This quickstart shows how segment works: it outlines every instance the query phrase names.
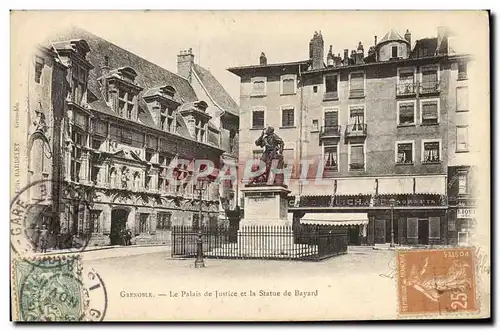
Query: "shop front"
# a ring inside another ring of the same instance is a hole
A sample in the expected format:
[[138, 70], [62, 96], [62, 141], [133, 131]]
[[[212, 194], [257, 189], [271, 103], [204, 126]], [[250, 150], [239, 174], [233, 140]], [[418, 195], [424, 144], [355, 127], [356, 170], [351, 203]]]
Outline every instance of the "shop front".
[[[344, 223], [349, 229], [349, 240], [351, 245], [369, 245], [393, 243], [397, 245], [449, 245], [448, 208], [446, 195], [445, 176], [426, 176], [420, 177], [341, 179], [333, 179], [330, 189], [333, 194], [313, 194], [301, 196], [298, 205], [291, 206], [290, 211], [306, 213], [301, 219], [302, 223], [308, 217], [317, 221]], [[362, 221], [358, 215], [365, 215]]]

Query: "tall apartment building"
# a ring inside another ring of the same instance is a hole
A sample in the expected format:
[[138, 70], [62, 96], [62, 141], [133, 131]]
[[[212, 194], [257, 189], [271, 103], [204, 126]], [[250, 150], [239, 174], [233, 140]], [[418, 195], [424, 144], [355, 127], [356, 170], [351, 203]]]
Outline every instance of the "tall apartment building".
[[[236, 183], [222, 187], [212, 175], [202, 198], [202, 220], [197, 219], [200, 206], [194, 181], [183, 180], [192, 176], [196, 160], [209, 160], [218, 168], [226, 162], [235, 162], [238, 126], [238, 106], [209, 71], [196, 64], [191, 50], [181, 52], [178, 57], [178, 74], [173, 73], [86, 31], [74, 29], [38, 48], [29, 73], [29, 96], [28, 113], [31, 120], [27, 134], [28, 184], [44, 178], [50, 182], [53, 205], [44, 209], [44, 216], [33, 221], [32, 226], [45, 224], [58, 238], [60, 247], [70, 245], [72, 236], [83, 237], [91, 234], [91, 245], [120, 244], [120, 232], [127, 227], [133, 234], [133, 241], [145, 243], [168, 243], [171, 224], [216, 224], [225, 219], [224, 212], [236, 208]], [[84, 192], [81, 196], [68, 195], [67, 192]], [[33, 192], [31, 199], [36, 203], [38, 192]], [[190, 164], [178, 164], [180, 159], [190, 161]], [[173, 178], [167, 176], [169, 172], [174, 174]]]
[[[322, 34], [316, 32], [309, 43], [309, 59], [297, 62], [268, 64], [263, 53], [259, 64], [227, 69], [241, 78], [240, 123], [240, 168], [246, 160], [258, 157], [259, 150], [254, 143], [264, 126], [273, 126], [285, 141], [284, 162], [294, 166], [289, 186], [294, 197], [290, 202], [290, 210], [297, 221], [316, 224], [338, 224], [350, 226], [350, 240], [352, 244], [390, 242], [392, 232], [396, 243], [407, 244], [446, 244], [456, 242], [455, 219], [450, 217], [447, 195], [450, 149], [456, 138], [465, 140], [461, 125], [452, 124], [467, 121], [457, 117], [457, 98], [462, 102], [468, 96], [462, 81], [470, 56], [463, 54], [456, 54], [452, 51], [450, 33], [444, 28], [439, 28], [437, 37], [418, 40], [412, 45], [411, 34], [408, 30], [403, 37], [393, 29], [367, 49], [359, 42], [354, 50], [337, 52], [330, 45], [325, 64], [324, 40]], [[306, 167], [304, 159], [311, 164]]]

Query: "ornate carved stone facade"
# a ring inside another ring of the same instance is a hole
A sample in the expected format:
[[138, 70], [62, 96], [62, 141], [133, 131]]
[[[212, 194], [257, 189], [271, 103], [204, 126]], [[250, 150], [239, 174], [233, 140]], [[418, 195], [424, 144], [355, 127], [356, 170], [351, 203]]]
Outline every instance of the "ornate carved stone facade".
[[[50, 180], [54, 204], [45, 219], [36, 221], [46, 223], [57, 238], [56, 246], [62, 247], [75, 237], [84, 240], [91, 236], [89, 245], [123, 244], [122, 233], [128, 229], [132, 234], [132, 243], [168, 243], [170, 239], [170, 227], [175, 224], [190, 225], [198, 221], [200, 207], [202, 212], [202, 223], [214, 225], [219, 223], [221, 185], [215, 181], [216, 172], [207, 176], [209, 183], [201, 198], [201, 207], [194, 175], [196, 160], [206, 160], [220, 169], [223, 154], [231, 152], [220, 147], [227, 145], [220, 133], [226, 120], [207, 111], [212, 105], [200, 99], [188, 80], [157, 66], [98, 37], [81, 30], [72, 30], [63, 38], [51, 42], [49, 46], [41, 47], [36, 56], [33, 71], [40, 91], [30, 91], [31, 103], [39, 106], [30, 112], [33, 118], [29, 134], [29, 183], [42, 179]], [[38, 62], [43, 62], [41, 72]]]

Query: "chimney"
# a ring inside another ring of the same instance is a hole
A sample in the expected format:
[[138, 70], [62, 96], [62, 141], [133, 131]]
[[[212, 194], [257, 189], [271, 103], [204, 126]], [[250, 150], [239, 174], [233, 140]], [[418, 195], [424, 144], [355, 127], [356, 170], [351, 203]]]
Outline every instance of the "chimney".
[[348, 53], [349, 55], [348, 51], [349, 51], [348, 49], [344, 49], [344, 57], [343, 61], [344, 65], [348, 65], [349, 64], [348, 57], [349, 56]]
[[439, 54], [445, 54], [447, 53], [448, 45], [448, 32], [446, 27], [442, 26], [440, 26], [439, 28], [438, 26], [437, 44], [437, 48], [436, 53]]
[[407, 40], [411, 47], [411, 34], [407, 28], [405, 35], [404, 36], [405, 40]]
[[330, 45], [328, 54], [327, 55], [327, 66], [329, 67], [334, 66], [334, 56], [332, 50], [332, 45]]
[[[109, 74], [110, 70], [110, 66], [109, 55], [105, 55], [102, 63], [101, 70], [101, 76], [106, 76]], [[101, 86], [102, 92], [106, 102], [110, 101], [109, 100], [108, 82], [107, 79], [102, 79], [101, 82]]]
[[337, 67], [341, 66], [342, 62], [342, 56], [341, 58], [340, 53], [338, 53], [338, 54], [335, 58], [335, 66]]
[[192, 48], [189, 48], [189, 50], [185, 50], [181, 51], [179, 55], [177, 57], [177, 74], [182, 77], [186, 79], [190, 83], [191, 83], [192, 69], [192, 67], [194, 63], [194, 56], [192, 52]]
[[310, 46], [310, 53], [312, 61], [312, 69], [320, 69], [324, 67], [324, 42], [322, 37], [321, 32], [315, 32], [313, 38], [311, 39]]
[[374, 46], [378, 45], [377, 44], [377, 37], [375, 34], [374, 39]]
[[351, 50], [351, 52], [350, 57], [353, 63], [356, 63], [356, 54], [357, 54], [355, 50]]
[[358, 44], [357, 51], [359, 53], [364, 54], [364, 48], [361, 41], [360, 40]]
[[267, 64], [267, 60], [266, 56], [264, 52], [262, 52], [260, 56], [260, 65], [262, 66], [266, 66]]

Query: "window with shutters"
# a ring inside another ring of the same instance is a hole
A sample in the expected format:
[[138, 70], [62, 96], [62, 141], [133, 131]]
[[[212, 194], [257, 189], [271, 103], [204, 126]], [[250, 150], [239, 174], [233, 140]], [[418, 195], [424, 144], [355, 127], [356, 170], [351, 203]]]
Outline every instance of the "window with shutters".
[[338, 75], [326, 75], [324, 79], [325, 79], [325, 89], [324, 100], [331, 100], [338, 99]]
[[398, 141], [400, 142], [396, 142], [396, 163], [399, 164], [413, 164], [414, 162], [414, 141]]
[[265, 110], [260, 108], [258, 109], [254, 109], [252, 112], [252, 128], [255, 129], [263, 129], [265, 125]]
[[467, 152], [469, 148], [468, 139], [468, 126], [457, 126], [456, 129], [456, 151], [463, 152]]
[[284, 106], [281, 108], [282, 116], [282, 127], [293, 127], [295, 124], [294, 120], [295, 118], [294, 107], [292, 106]]
[[416, 101], [411, 101], [407, 102], [406, 101], [402, 102], [398, 102], [398, 112], [397, 125], [404, 126], [412, 126], [416, 124], [415, 119], [416, 111], [415, 107], [416, 103]]
[[456, 92], [456, 97], [457, 101], [456, 110], [459, 111], [468, 111], [469, 106], [468, 105], [468, 87], [464, 86], [465, 87], [457, 87]]
[[421, 124], [424, 125], [434, 125], [439, 123], [440, 116], [439, 107], [439, 99], [434, 99], [432, 100], [421, 100], [420, 106], [421, 110]]
[[468, 194], [468, 172], [466, 171], [459, 171], [458, 174], [458, 194]]
[[363, 98], [365, 93], [365, 77], [363, 72], [358, 72], [356, 73], [351, 73], [349, 76], [349, 97], [352, 98]]
[[418, 218], [407, 218], [407, 238], [410, 239], [418, 239]]
[[355, 171], [364, 170], [365, 168], [365, 149], [363, 144], [355, 144], [357, 145], [351, 144], [349, 150], [349, 170], [351, 171]]
[[440, 217], [429, 217], [429, 238], [432, 239], [439, 239], [440, 237]]
[[339, 114], [338, 108], [325, 108], [324, 111], [323, 118], [323, 122], [321, 130], [322, 136], [323, 134], [330, 135], [340, 135], [339, 119], [338, 112]]
[[35, 76], [34, 78], [36, 83], [41, 83], [41, 78], [42, 72], [44, 65], [44, 59], [40, 57], [37, 56], [35, 59]]
[[255, 77], [251, 79], [252, 89], [251, 96], [265, 96], [266, 94], [266, 86], [267, 78], [265, 77]]
[[330, 145], [328, 146], [323, 146], [323, 157], [324, 155], [323, 166], [325, 171], [338, 171], [338, 146], [336, 145]]
[[467, 63], [465, 62], [461, 62], [459, 63], [458, 64], [458, 80], [466, 80], [467, 78]]
[[296, 92], [296, 76], [294, 75], [284, 75], [282, 76], [281, 77], [281, 93], [282, 95], [286, 95], [295, 94]]
[[421, 67], [421, 73], [420, 94], [430, 94], [439, 92], [439, 68], [436, 66], [429, 67]]
[[440, 155], [441, 157], [441, 141], [439, 140], [422, 140], [422, 163], [439, 163], [441, 160]]

